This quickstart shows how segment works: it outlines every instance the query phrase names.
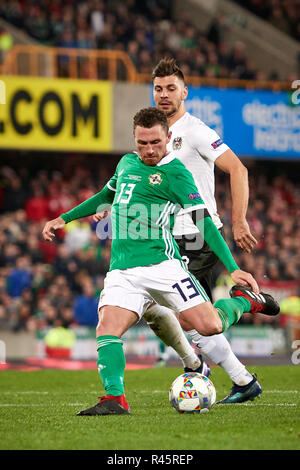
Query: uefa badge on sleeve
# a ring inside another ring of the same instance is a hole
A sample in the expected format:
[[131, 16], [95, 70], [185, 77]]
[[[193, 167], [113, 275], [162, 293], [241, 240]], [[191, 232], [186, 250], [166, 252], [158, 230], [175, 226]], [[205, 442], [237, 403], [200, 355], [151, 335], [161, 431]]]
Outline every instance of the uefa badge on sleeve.
[[223, 144], [223, 141], [220, 137], [219, 139], [211, 144], [211, 146], [214, 148], [212, 149], [217, 149], [219, 146]]

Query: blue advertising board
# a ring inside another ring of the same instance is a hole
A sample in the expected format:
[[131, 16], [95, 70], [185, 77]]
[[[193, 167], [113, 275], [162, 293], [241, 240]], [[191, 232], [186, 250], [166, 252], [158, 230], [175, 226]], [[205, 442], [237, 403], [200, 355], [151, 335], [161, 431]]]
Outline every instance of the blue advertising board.
[[227, 145], [239, 156], [291, 159], [300, 159], [300, 104], [291, 105], [289, 93], [285, 91], [275, 92], [268, 90], [221, 89], [206, 87], [196, 87], [190, 86], [188, 96], [185, 102], [186, 110], [200, 119], [216, 131]]

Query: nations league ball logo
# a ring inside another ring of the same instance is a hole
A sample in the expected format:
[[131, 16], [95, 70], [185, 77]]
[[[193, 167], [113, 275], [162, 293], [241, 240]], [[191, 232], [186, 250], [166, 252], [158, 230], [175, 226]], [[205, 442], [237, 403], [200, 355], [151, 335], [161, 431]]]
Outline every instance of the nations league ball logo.
[[175, 138], [174, 139], [172, 145], [173, 146], [173, 150], [177, 150], [181, 149], [182, 145], [182, 137], [177, 137]]

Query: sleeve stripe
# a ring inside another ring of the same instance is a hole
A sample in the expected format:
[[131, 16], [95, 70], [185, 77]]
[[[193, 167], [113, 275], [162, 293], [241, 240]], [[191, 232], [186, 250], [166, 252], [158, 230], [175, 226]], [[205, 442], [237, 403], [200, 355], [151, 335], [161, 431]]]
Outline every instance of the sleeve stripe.
[[109, 189], [112, 191], [116, 192], [116, 189], [112, 187], [109, 183], [109, 181], [106, 185], [108, 188]]

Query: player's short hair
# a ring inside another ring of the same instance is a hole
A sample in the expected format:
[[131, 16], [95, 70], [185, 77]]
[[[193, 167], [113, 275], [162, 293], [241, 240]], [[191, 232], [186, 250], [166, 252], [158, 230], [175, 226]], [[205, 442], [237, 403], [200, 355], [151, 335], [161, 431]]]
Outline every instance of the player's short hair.
[[163, 112], [157, 108], [153, 107], [147, 107], [149, 108], [144, 108], [137, 112], [134, 117], [133, 122], [134, 131], [137, 126], [147, 128], [151, 128], [159, 123], [165, 130], [168, 134], [169, 128], [167, 118], [164, 112]]
[[175, 59], [166, 57], [166, 58], [161, 59], [157, 65], [155, 67], [152, 73], [152, 80], [153, 82], [156, 77], [162, 77], [174, 75], [176, 76], [184, 82], [185, 82], [184, 74], [178, 65]]

